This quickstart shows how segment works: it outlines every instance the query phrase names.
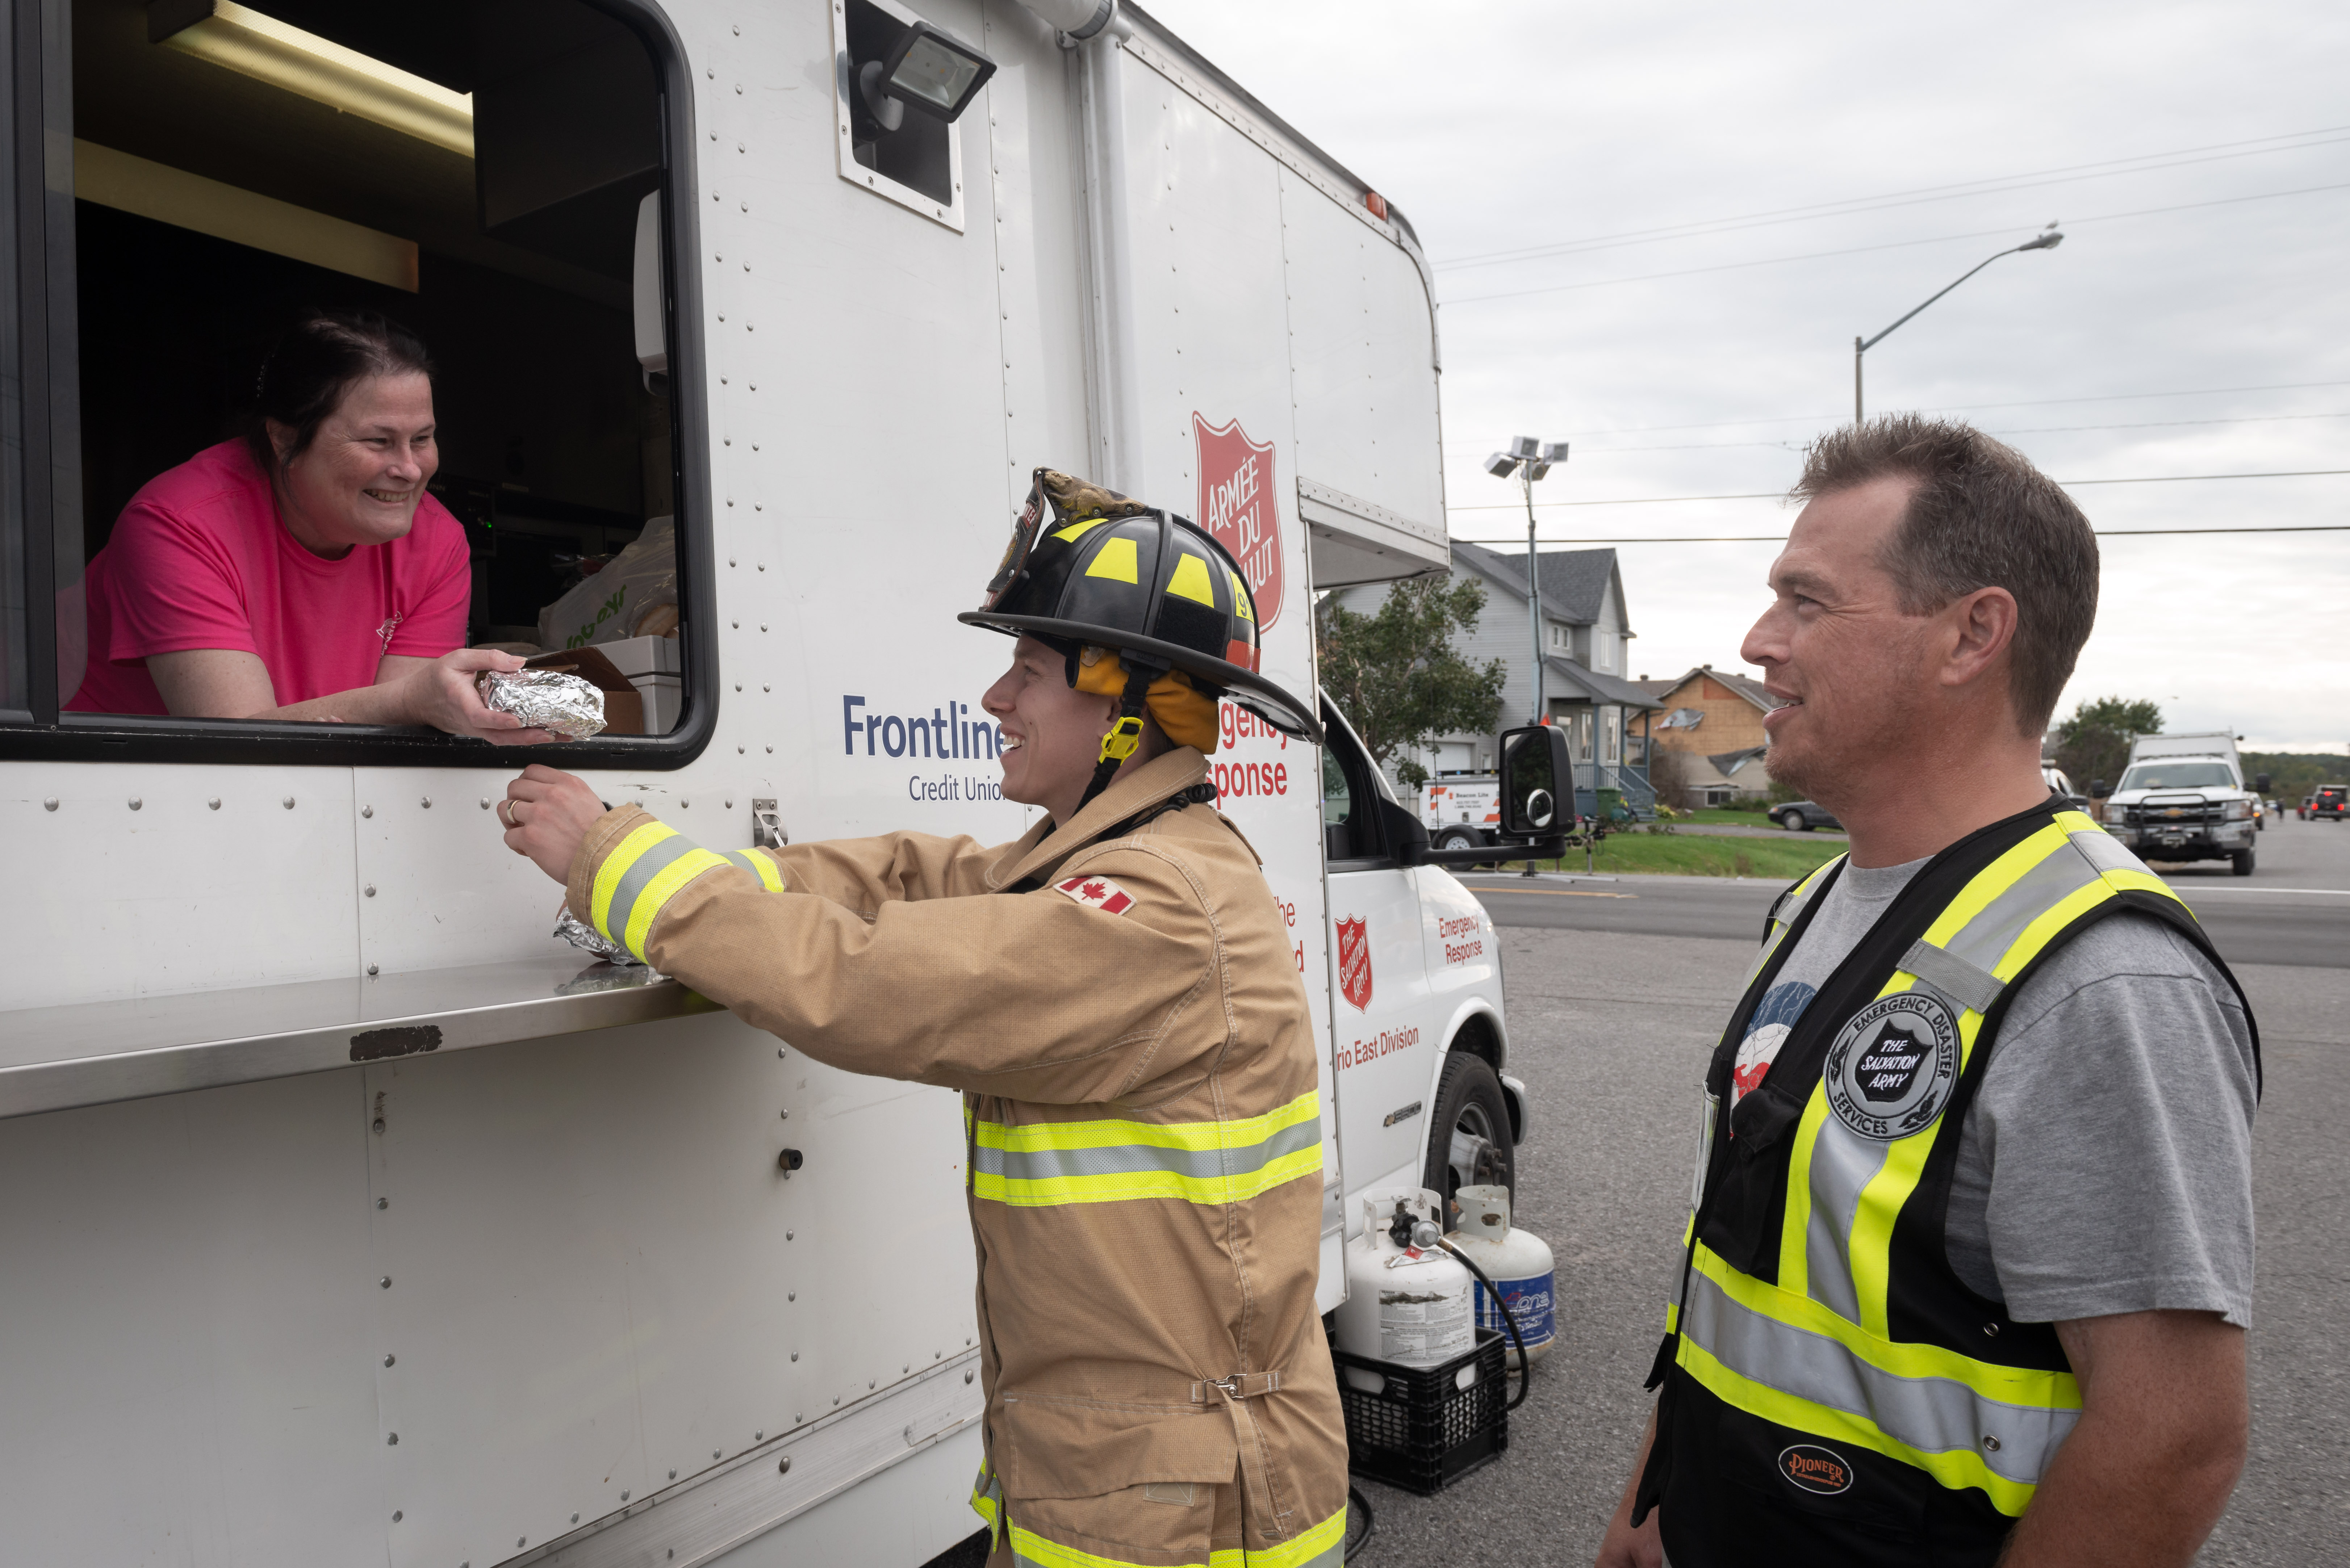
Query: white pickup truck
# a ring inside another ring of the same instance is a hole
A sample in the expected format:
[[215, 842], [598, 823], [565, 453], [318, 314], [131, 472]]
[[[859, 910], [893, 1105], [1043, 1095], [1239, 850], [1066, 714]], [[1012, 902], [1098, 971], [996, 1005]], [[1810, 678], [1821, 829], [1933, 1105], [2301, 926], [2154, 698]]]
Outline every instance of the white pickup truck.
[[2105, 781], [2092, 783], [2091, 795], [2106, 797], [2102, 819], [2115, 837], [2146, 859], [2168, 862], [2229, 858], [2236, 876], [2249, 876], [2253, 872], [2258, 793], [2269, 789], [2269, 776], [2258, 774], [2247, 789], [2234, 737], [2226, 732], [2135, 737], [2125, 774], [2109, 794]]

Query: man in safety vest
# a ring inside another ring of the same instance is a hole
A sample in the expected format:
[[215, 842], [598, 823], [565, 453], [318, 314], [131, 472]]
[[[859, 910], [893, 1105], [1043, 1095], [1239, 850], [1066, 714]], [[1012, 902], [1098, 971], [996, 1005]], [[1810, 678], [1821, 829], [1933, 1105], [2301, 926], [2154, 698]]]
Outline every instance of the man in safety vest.
[[1850, 831], [1850, 851], [1783, 895], [1708, 1074], [1691, 1213], [1651, 1386], [1663, 1392], [1598, 1559], [1603, 1568], [1860, 1564], [2155, 1566], [2189, 1563], [2227, 1502], [2246, 1452], [2252, 1238], [2249, 1144], [2259, 1082], [2258, 1036], [2243, 997], [2183, 903], [2094, 822], [2046, 791], [2040, 739], [2095, 618], [2097, 546], [2080, 510], [2019, 454], [1965, 426], [1903, 415], [1837, 431], [1814, 445], [1794, 495], [1807, 502], [1769, 576], [1775, 601], [1746, 638], [1742, 657], [1767, 670], [1771, 776], [1832, 809]]
[[632, 805], [607, 812], [582, 780], [536, 766], [509, 786], [506, 841], [567, 885], [570, 909], [635, 955], [823, 1062], [963, 1091], [988, 1456], [972, 1501], [993, 1532], [995, 1563], [1180, 1565], [1337, 1565], [1344, 1553], [1347, 1447], [1331, 1362], [1315, 1303], [1322, 1192], [1316, 1044], [1285, 928], [1249, 843], [1209, 804], [1219, 696], [1318, 743], [1313, 710], [1260, 675], [1251, 591], [1230, 556], [1191, 523], [1043, 469], [974, 624], [1017, 636], [1012, 666], [983, 700], [1003, 730], [1003, 794], [1049, 814], [1018, 842], [992, 847], [912, 833], [714, 854]]

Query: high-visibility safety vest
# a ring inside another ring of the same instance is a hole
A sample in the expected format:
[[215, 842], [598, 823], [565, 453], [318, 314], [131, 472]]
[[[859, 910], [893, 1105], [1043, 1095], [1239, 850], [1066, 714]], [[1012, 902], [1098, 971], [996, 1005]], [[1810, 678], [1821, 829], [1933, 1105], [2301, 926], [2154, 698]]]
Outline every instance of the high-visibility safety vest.
[[2229, 975], [2185, 904], [2086, 815], [2049, 803], [1975, 832], [1925, 865], [1814, 995], [1760, 1082], [1727, 1115], [1734, 1057], [1751, 1019], [1844, 865], [1841, 857], [1792, 888], [1773, 909], [1763, 947], [1708, 1072], [1704, 1135], [1681, 1274], [1651, 1386], [1661, 1383], [1657, 1437], [1637, 1496], [1636, 1520], [1660, 1506], [1664, 1548], [1678, 1568], [1731, 1563], [1990, 1565], [2081, 1412], [2081, 1391], [2051, 1324], [2017, 1322], [1960, 1281], [1948, 1262], [1943, 1224], [1964, 1121], [1989, 1065], [2007, 1004], [2033, 970], [2095, 921], [2131, 909], [2165, 920]]

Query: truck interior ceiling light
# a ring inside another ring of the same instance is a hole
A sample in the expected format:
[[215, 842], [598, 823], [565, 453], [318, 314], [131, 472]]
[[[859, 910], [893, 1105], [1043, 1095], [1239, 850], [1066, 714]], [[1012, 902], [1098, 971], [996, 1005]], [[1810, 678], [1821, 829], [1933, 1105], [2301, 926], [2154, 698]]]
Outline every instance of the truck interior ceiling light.
[[474, 156], [473, 99], [227, 0], [154, 0], [148, 7], [149, 42], [171, 47], [467, 157]]
[[[958, 119], [996, 68], [990, 57], [927, 23], [918, 21], [909, 25], [884, 61], [865, 67], [860, 73], [860, 87], [878, 78], [879, 93], [922, 114], [951, 123]], [[868, 99], [878, 95], [868, 86]]]

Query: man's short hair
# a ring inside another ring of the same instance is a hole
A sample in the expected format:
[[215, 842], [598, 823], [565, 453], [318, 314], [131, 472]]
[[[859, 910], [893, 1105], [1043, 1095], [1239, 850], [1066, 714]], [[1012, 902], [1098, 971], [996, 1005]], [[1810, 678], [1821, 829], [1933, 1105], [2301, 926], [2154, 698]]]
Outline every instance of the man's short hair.
[[2016, 600], [2019, 622], [2011, 648], [2011, 693], [2019, 726], [2029, 736], [2044, 730], [2095, 621], [2099, 579], [2099, 552], [2088, 520], [2065, 492], [2016, 451], [1962, 422], [1898, 413], [1840, 428], [1814, 441], [1790, 499], [1804, 502], [1886, 478], [1912, 479], [1917, 486], [1878, 562], [1894, 580], [1904, 614], [1927, 615], [1983, 587], [2005, 587]]

